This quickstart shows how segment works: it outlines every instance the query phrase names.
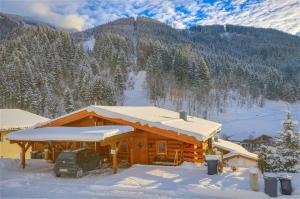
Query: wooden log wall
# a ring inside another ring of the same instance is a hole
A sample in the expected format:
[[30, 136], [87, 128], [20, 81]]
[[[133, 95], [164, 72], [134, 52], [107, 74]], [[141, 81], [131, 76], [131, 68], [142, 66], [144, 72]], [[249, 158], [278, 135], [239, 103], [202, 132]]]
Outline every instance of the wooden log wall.
[[182, 150], [183, 152], [183, 160], [189, 162], [193, 162], [202, 163], [204, 158], [202, 145], [197, 145], [189, 144], [176, 140], [167, 138], [149, 133], [148, 138], [148, 159], [150, 164], [155, 161], [156, 155], [157, 157], [156, 150], [156, 142], [159, 141], [166, 141], [167, 143], [167, 158], [171, 158], [171, 159], [175, 157], [176, 150]]
[[[176, 150], [183, 151], [183, 160], [189, 162], [198, 162], [202, 163], [204, 159], [204, 153], [205, 149], [209, 144], [205, 142], [199, 145], [188, 144], [178, 140], [172, 139], [144, 131], [147, 137], [147, 151], [148, 161], [149, 165], [154, 161], [157, 156], [156, 147], [156, 141], [166, 141], [167, 145], [167, 158], [171, 159], [175, 157]], [[70, 123], [64, 124], [64, 126], [72, 126], [76, 127], [89, 126], [114, 125], [118, 124], [101, 118], [99, 118], [92, 116], [88, 116], [86, 117]], [[125, 160], [129, 162], [131, 161], [130, 152], [130, 139], [124, 141], [126, 141], [128, 145], [128, 151], [119, 151], [118, 156], [118, 160]], [[97, 152], [102, 153], [102, 155], [109, 156], [110, 149], [101, 150], [101, 146], [97, 144]], [[77, 143], [73, 145], [72, 144], [72, 148], [81, 148], [83, 144]], [[92, 143], [87, 146], [93, 150], [94, 146]], [[141, 133], [142, 130], [135, 129], [137, 133]], [[40, 147], [45, 149], [45, 146]], [[135, 154], [138, 155], [143, 155], [141, 154]], [[125, 140], [120, 140], [121, 142]]]
[[130, 163], [130, 152], [129, 143], [130, 145], [129, 141], [130, 143], [129, 139], [125, 139], [121, 141], [120, 140], [118, 155], [118, 161], [128, 161], [126, 162]]
[[198, 145], [188, 144], [185, 143], [183, 149], [183, 157], [184, 161], [190, 162], [203, 163], [204, 161], [204, 151], [202, 147], [202, 145]]

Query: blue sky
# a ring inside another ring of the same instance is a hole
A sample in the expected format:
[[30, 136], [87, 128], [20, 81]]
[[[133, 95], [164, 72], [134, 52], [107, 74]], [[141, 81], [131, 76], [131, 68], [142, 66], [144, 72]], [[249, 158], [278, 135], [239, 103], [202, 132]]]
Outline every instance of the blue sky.
[[26, 16], [30, 16], [42, 21], [61, 27], [82, 30], [96, 26], [119, 18], [141, 16], [147, 16], [168, 24], [175, 28], [187, 28], [194, 25], [229, 24], [234, 24], [267, 28], [273, 28], [293, 34], [300, 34], [300, 0], [226, 0], [222, 1], [212, 0], [176, 0], [172, 1], [162, 0], [71, 0], [0, 0], [0, 11], [2, 12]]

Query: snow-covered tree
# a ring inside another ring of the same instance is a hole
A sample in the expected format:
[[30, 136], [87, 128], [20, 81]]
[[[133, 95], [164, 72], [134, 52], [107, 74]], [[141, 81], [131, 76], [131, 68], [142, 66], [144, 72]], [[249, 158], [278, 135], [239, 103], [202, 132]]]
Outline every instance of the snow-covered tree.
[[274, 146], [270, 147], [271, 146], [263, 146], [259, 155], [258, 163], [260, 168], [263, 172], [266, 171], [278, 172], [282, 171], [289, 172], [295, 172], [295, 166], [300, 160], [300, 141], [299, 134], [293, 131], [298, 122], [292, 120], [290, 111], [289, 113], [288, 111], [286, 120], [283, 123], [283, 131], [281, 132], [279, 137], [275, 139]]
[[201, 57], [198, 64], [199, 77], [204, 81], [207, 82], [210, 80], [210, 76], [208, 67], [203, 57]]
[[286, 120], [283, 123], [283, 130], [280, 135], [275, 141], [277, 149], [277, 152], [280, 156], [281, 162], [280, 160], [280, 165], [278, 165], [281, 171], [294, 172], [295, 170], [294, 166], [299, 162], [300, 158], [300, 140], [299, 135], [294, 129], [297, 124], [297, 122], [292, 120], [291, 113], [292, 112], [288, 112]]
[[117, 66], [115, 71], [114, 82], [116, 88], [117, 94], [118, 94], [122, 95], [123, 93], [124, 88], [125, 90], [125, 79], [122, 73], [122, 71], [120, 67], [118, 66]]
[[64, 94], [64, 108], [66, 113], [69, 113], [75, 110], [73, 98], [71, 93], [69, 89], [67, 89]]

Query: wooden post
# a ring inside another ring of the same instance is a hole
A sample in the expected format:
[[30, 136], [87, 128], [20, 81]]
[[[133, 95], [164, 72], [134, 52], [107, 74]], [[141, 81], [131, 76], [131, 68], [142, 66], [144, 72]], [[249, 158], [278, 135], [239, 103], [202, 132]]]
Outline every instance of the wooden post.
[[117, 157], [115, 153], [113, 156], [113, 174], [116, 174], [117, 172]]
[[55, 145], [53, 143], [52, 148], [52, 160], [54, 164], [55, 162]]
[[174, 164], [175, 165], [177, 166], [178, 164], [178, 150], [175, 150]]
[[22, 168], [24, 169], [26, 165], [26, 160], [25, 158], [26, 152], [29, 148], [31, 145], [31, 143], [27, 143], [27, 144], [22, 142], [21, 143], [17, 143], [21, 148], [21, 152], [20, 156], [21, 164]]
[[118, 163], [117, 159], [118, 149], [118, 145], [117, 144], [113, 144], [112, 148], [116, 151], [115, 152], [113, 155], [113, 165], [112, 163], [113, 174], [116, 174], [117, 172]]
[[25, 157], [25, 153], [26, 153], [24, 145], [23, 146], [22, 148], [21, 151], [22, 149], [21, 154], [21, 158], [20, 156], [21, 160], [21, 165], [23, 169], [25, 169], [26, 163]]
[[45, 157], [44, 159], [47, 160], [49, 160], [49, 149], [44, 149]]
[[133, 165], [134, 163], [134, 152], [133, 148], [134, 144], [133, 142], [133, 138], [131, 136], [130, 141], [129, 147], [130, 151], [130, 164]]

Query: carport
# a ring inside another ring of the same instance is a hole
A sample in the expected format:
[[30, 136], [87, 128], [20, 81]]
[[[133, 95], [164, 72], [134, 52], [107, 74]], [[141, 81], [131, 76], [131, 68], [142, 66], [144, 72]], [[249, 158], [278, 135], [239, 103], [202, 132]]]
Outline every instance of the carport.
[[22, 151], [20, 156], [22, 168], [25, 168], [25, 154], [29, 147], [33, 146], [51, 150], [52, 154], [51, 160], [56, 161], [56, 156], [58, 149], [62, 150], [66, 150], [74, 148], [80, 148], [84, 146], [89, 148], [93, 148], [95, 151], [99, 151], [99, 147], [109, 146], [112, 150], [113, 158], [113, 162], [112, 167], [115, 174], [117, 170], [117, 158], [119, 139], [122, 139], [122, 137], [131, 132], [135, 130], [130, 126], [118, 125], [105, 125], [107, 126], [83, 127], [49, 127], [33, 129], [29, 129], [17, 131], [9, 134], [8, 138], [10, 141], [10, 143], [16, 143], [21, 147]]

